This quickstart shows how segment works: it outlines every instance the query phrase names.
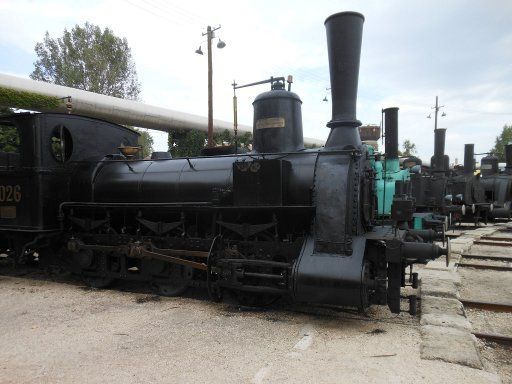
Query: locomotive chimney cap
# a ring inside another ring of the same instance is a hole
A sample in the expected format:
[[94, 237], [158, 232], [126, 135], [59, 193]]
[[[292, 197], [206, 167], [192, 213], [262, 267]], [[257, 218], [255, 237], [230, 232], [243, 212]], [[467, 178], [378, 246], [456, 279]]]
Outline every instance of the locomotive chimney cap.
[[329, 19], [343, 15], [357, 16], [363, 19], [364, 22], [365, 18], [364, 15], [358, 12], [350, 11], [344, 11], [346, 12], [341, 12], [331, 15], [325, 20], [324, 24], [326, 24], [329, 20]]

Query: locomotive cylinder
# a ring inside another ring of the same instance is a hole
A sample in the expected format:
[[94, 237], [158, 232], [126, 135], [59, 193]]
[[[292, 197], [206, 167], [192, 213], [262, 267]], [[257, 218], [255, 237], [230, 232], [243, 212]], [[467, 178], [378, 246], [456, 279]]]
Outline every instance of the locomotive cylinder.
[[362, 124], [356, 117], [356, 108], [359, 68], [364, 18], [362, 14], [355, 12], [344, 12], [332, 15], [326, 19], [325, 24], [327, 37], [332, 104], [332, 119], [327, 125], [331, 130], [325, 146], [326, 149], [341, 149], [348, 146], [361, 147], [361, 141], [357, 127]]
[[398, 113], [399, 107], [391, 107], [383, 110], [385, 117], [385, 145], [386, 159], [398, 159]]
[[283, 89], [282, 83], [277, 83], [279, 86], [257, 96], [253, 103], [254, 111], [253, 134], [253, 151], [261, 153], [295, 152], [304, 149], [301, 109], [302, 102], [297, 94]]
[[474, 172], [474, 144], [465, 144], [464, 157], [464, 173], [468, 174]]

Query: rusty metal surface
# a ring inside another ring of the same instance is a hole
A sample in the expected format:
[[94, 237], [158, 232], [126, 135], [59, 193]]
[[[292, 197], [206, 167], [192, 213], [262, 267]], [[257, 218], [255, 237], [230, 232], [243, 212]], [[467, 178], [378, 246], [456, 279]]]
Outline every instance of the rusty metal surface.
[[512, 312], [512, 304], [501, 303], [481, 301], [461, 299], [460, 300], [464, 307], [481, 309], [496, 312]]
[[463, 263], [457, 263], [458, 267], [468, 267], [478, 269], [494, 270], [499, 271], [512, 271], [512, 267], [508, 266], [491, 265], [487, 264], [483, 265], [483, 264]]
[[504, 256], [487, 255], [469, 254], [461, 254], [462, 258], [466, 259], [483, 260], [502, 261], [506, 261], [512, 262], [512, 257]]
[[512, 247], [512, 242], [508, 242], [490, 241], [477, 240], [473, 242], [475, 243], [473, 244], [478, 245], [497, 246], [509, 247]]
[[473, 335], [480, 339], [484, 339], [490, 341], [498, 342], [499, 343], [512, 344], [512, 337], [510, 336], [494, 334], [477, 332], [473, 332]]
[[512, 242], [512, 237], [508, 237], [490, 236], [483, 236], [482, 235], [481, 240], [488, 240], [499, 241]]

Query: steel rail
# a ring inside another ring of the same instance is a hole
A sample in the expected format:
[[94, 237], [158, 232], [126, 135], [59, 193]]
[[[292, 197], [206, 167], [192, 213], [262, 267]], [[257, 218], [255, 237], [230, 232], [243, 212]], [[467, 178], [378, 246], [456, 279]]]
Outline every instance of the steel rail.
[[482, 240], [490, 240], [501, 241], [512, 242], [512, 237], [503, 237], [486, 235], [479, 238]]
[[481, 301], [473, 300], [462, 299], [460, 300], [464, 307], [481, 309], [494, 312], [508, 312], [506, 313], [512, 312], [512, 304], [492, 302]]
[[505, 344], [512, 344], [512, 336], [510, 336], [495, 334], [479, 332], [472, 332], [473, 335], [480, 339], [483, 339], [500, 343]]
[[479, 240], [475, 240], [473, 244], [479, 245], [498, 246], [508, 247], [512, 247], [512, 242], [505, 242], [491, 241]]
[[484, 260], [501, 261], [512, 262], [512, 257], [503, 256], [487, 255], [467, 254], [462, 254], [461, 257], [467, 259]]
[[505, 271], [512, 271], [512, 267], [508, 266], [503, 266], [484, 264], [463, 263], [458, 263], [457, 266], [460, 267], [467, 267], [471, 268], [488, 270]]

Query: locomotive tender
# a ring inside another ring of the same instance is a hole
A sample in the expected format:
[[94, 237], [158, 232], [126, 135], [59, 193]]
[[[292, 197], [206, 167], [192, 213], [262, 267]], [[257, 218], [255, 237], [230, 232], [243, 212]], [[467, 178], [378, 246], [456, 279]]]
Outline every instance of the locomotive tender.
[[[62, 200], [57, 214], [61, 227], [59, 239], [40, 252], [65, 262], [92, 286], [106, 286], [116, 279], [131, 279], [151, 282], [162, 294], [175, 295], [194, 285], [206, 286], [213, 299], [221, 299], [224, 292], [234, 293], [242, 302], [265, 301], [283, 297], [299, 302], [356, 307], [361, 310], [372, 304], [387, 304], [392, 312], [400, 313], [400, 288], [405, 285], [406, 268], [416, 263], [424, 263], [450, 251], [425, 241], [433, 231], [414, 231], [407, 228], [413, 212], [412, 200], [395, 198], [391, 216], [396, 225], [375, 225], [374, 215], [377, 210], [374, 174], [366, 147], [362, 145], [357, 128], [361, 123], [355, 117], [360, 53], [364, 16], [353, 11], [331, 15], [326, 21], [332, 100], [332, 119], [327, 125], [331, 130], [324, 148], [317, 150], [305, 150], [303, 145], [300, 97], [280, 86], [257, 97], [254, 103], [253, 152], [244, 154], [172, 159], [135, 160], [112, 154], [97, 162], [82, 162], [74, 167], [68, 186], [69, 200]], [[414, 273], [411, 278], [415, 287], [417, 283]]]

